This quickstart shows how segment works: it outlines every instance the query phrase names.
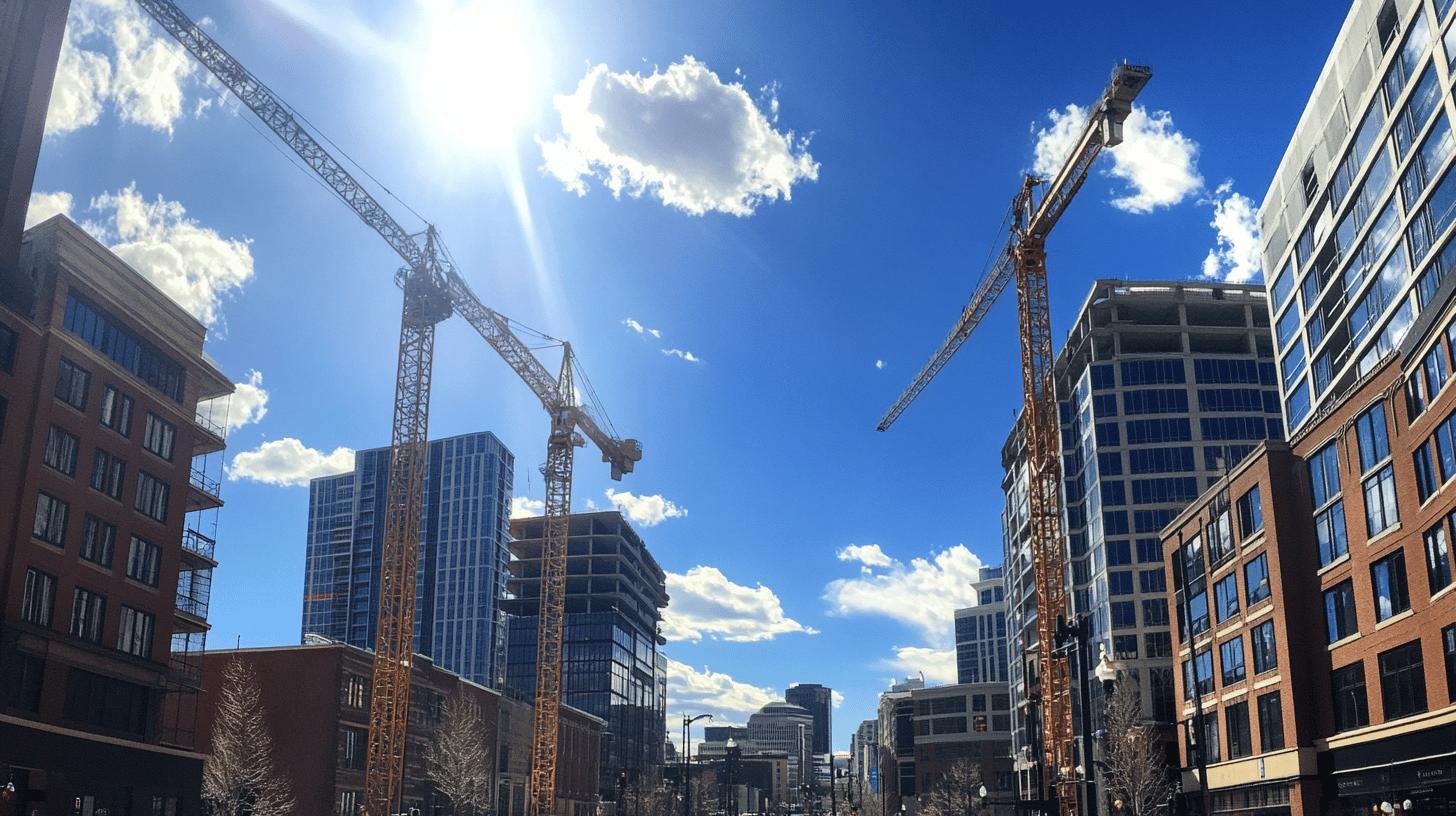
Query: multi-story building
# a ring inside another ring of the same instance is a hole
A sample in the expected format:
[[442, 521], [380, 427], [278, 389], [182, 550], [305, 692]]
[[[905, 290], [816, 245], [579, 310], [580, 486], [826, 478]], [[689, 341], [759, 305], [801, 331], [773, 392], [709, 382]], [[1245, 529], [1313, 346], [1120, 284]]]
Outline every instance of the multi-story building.
[[803, 786], [810, 783], [812, 771], [812, 744], [813, 716], [807, 709], [782, 701], [776, 701], [765, 705], [749, 717], [747, 725], [748, 740], [755, 750], [786, 753], [788, 761], [788, 802], [803, 802]]
[[833, 693], [831, 688], [818, 684], [801, 684], [791, 685], [785, 692], [785, 701], [809, 710], [814, 719], [811, 752], [816, 755], [827, 755], [832, 753], [832, 727]]
[[912, 718], [913, 760], [917, 801], [923, 803], [951, 766], [964, 760], [974, 764], [988, 792], [987, 802], [1015, 799], [1016, 791], [1012, 772], [1010, 699], [1008, 685], [1003, 682], [981, 682], [923, 688], [909, 692], [913, 708]]
[[[1103, 651], [1132, 671], [1142, 689], [1143, 712], [1171, 729], [1173, 718], [1173, 665], [1160, 530], [1210, 483], [1264, 438], [1283, 438], [1283, 430], [1264, 292], [1257, 286], [1196, 282], [1140, 282], [1104, 280], [1094, 283], [1055, 362], [1055, 389], [1061, 420], [1065, 541], [1072, 614], [1087, 620], [1089, 659], [1073, 665], [1091, 665]], [[1023, 704], [1037, 695], [1036, 596], [1032, 582], [1024, 452], [1019, 420], [1003, 450], [1005, 509], [1003, 513], [1011, 685], [1017, 701], [1013, 738], [1021, 793], [1033, 797], [1038, 787], [1039, 726], [1034, 709]], [[1084, 688], [1096, 712], [1102, 687], [1074, 671], [1074, 718], [1080, 734]]]
[[1005, 592], [1003, 569], [999, 567], [981, 567], [978, 580], [973, 586], [979, 602], [976, 606], [955, 610], [955, 629], [958, 683], [1009, 682]]
[[29, 310], [0, 305], [0, 526], [0, 772], [27, 814], [144, 813], [157, 806], [192, 814], [198, 810], [202, 760], [193, 730], [210, 591], [223, 430], [198, 414], [199, 403], [229, 395], [234, 387], [203, 352], [206, 327], [63, 215], [26, 231], [19, 262], [32, 286]]
[[[315, 645], [208, 651], [204, 660], [207, 691], [201, 722], [203, 736], [210, 739], [224, 668], [235, 659], [249, 665], [258, 681], [263, 722], [272, 737], [275, 768], [289, 779], [298, 813], [356, 816], [363, 804], [373, 657], [366, 651], [339, 642]], [[426, 777], [427, 747], [434, 744], [444, 700], [458, 694], [478, 710], [488, 741], [490, 788], [495, 792], [493, 813], [503, 816], [524, 816], [528, 786], [533, 717], [530, 704], [481, 686], [437, 666], [419, 654], [411, 666], [410, 708], [400, 812], [440, 813], [450, 806]], [[561, 707], [556, 813], [568, 816], [595, 816], [600, 744], [604, 721], [569, 706]]]
[[878, 758], [879, 736], [877, 719], [867, 719], [860, 723], [851, 739], [850, 773], [854, 783], [861, 791], [878, 792]]
[[914, 768], [914, 745], [913, 702], [910, 698], [911, 692], [925, 687], [924, 680], [917, 678], [906, 678], [904, 682], [893, 683], [888, 691], [880, 695], [877, 712], [879, 747], [877, 761], [881, 813], [895, 813], [916, 793], [916, 778]]
[[1276, 446], [1214, 486], [1164, 533], [1170, 563], [1183, 569], [1176, 596], [1191, 639], [1180, 645], [1184, 791], [1207, 790], [1213, 811], [1241, 810], [1256, 804], [1277, 813], [1448, 813], [1456, 792], [1456, 568], [1451, 542], [1456, 534], [1456, 393], [1451, 384], [1456, 357], [1455, 278], [1444, 281], [1396, 350], [1386, 355], [1293, 436], [1288, 452]]
[[[667, 604], [665, 574], [622, 514], [608, 511], [572, 515], [569, 521], [562, 680], [563, 701], [607, 721], [607, 735], [602, 746], [600, 790], [604, 800], [616, 801], [618, 769], [627, 769], [630, 784], [660, 769], [663, 762], [662, 747], [666, 738], [666, 657], [659, 649], [665, 642], [658, 633], [662, 610]], [[544, 518], [511, 519], [509, 598], [502, 602], [508, 617], [505, 687], [529, 700], [535, 690]]]
[[1455, 44], [1448, 39], [1451, 5], [1447, 0], [1354, 0], [1259, 210], [1263, 265], [1268, 280], [1285, 409], [1291, 430], [1300, 429], [1374, 368], [1379, 359], [1400, 344], [1418, 316], [1435, 302], [1436, 289], [1451, 267], [1450, 243], [1442, 239], [1456, 214], [1448, 202], [1456, 192], [1456, 178], [1446, 172], [1456, 147], [1452, 134], [1453, 78], [1445, 66]]
[[[482, 685], [499, 686], [503, 670], [504, 620], [499, 600], [505, 593], [508, 530], [514, 460], [512, 454], [488, 431], [430, 441], [425, 472], [414, 631], [414, 651], [432, 658], [437, 664]], [[385, 503], [391, 455], [388, 447], [358, 451], [353, 472], [311, 480], [301, 636], [318, 635], [365, 649], [375, 648]]]

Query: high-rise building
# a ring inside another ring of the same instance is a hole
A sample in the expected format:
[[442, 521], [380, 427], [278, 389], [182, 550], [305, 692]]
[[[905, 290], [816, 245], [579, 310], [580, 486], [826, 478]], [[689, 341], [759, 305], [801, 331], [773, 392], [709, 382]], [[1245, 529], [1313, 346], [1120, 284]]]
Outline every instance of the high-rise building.
[[[425, 474], [413, 650], [432, 658], [437, 665], [482, 685], [498, 687], [503, 666], [504, 629], [499, 600], [505, 592], [508, 529], [514, 457], [492, 433], [478, 432], [429, 442]], [[385, 502], [390, 464], [389, 447], [358, 451], [353, 472], [313, 479], [310, 491], [301, 636], [318, 635], [372, 651], [375, 646]]]
[[[1282, 438], [1283, 430], [1264, 291], [1258, 286], [1197, 282], [1140, 282], [1104, 280], [1094, 283], [1055, 362], [1055, 389], [1061, 425], [1066, 560], [1073, 615], [1088, 617], [1090, 663], [1104, 652], [1135, 672], [1142, 687], [1143, 710], [1161, 724], [1168, 739], [1173, 719], [1173, 655], [1159, 531], [1205, 487], [1265, 438]], [[1038, 694], [1036, 596], [1031, 571], [1025, 452], [1019, 420], [1003, 450], [1005, 509], [1003, 515], [1011, 687], [1014, 698], [1013, 746], [1022, 796], [1033, 796], [1039, 787], [1040, 727], [1035, 710], [1020, 705]], [[1093, 710], [1100, 708], [1101, 686], [1074, 672], [1074, 706], [1082, 706], [1082, 688], [1091, 692]]]
[[[199, 812], [202, 764], [194, 731], [210, 595], [224, 430], [199, 412], [234, 388], [203, 352], [206, 327], [63, 215], [26, 231], [19, 262], [36, 286], [27, 298], [33, 312], [0, 306], [0, 579], [0, 785], [11, 812], [26, 814]], [[0, 6], [0, 23], [13, 6]]]
[[925, 688], [925, 682], [919, 678], [906, 678], [904, 682], [892, 683], [890, 690], [881, 694], [877, 708], [877, 733], [879, 742], [877, 778], [884, 813], [899, 812], [906, 799], [916, 794], [916, 778], [914, 770], [914, 705], [910, 698], [911, 692]]
[[833, 693], [831, 688], [818, 684], [796, 684], [786, 689], [785, 700], [793, 705], [797, 705], [809, 711], [814, 719], [813, 735], [811, 750], [815, 755], [826, 755], [832, 753], [832, 727]]
[[861, 722], [852, 737], [851, 744], [850, 772], [859, 791], [878, 792], [878, 750], [879, 736], [877, 719], [868, 719]]
[[[626, 769], [630, 785], [661, 768], [666, 734], [666, 658], [659, 648], [666, 643], [658, 633], [662, 610], [668, 603], [664, 573], [635, 531], [618, 511], [573, 513], [569, 521], [562, 678], [562, 701], [607, 721], [607, 735], [602, 746], [600, 793], [605, 800], [616, 801], [618, 770]], [[507, 653], [505, 683], [512, 692], [530, 698], [534, 696], [545, 518], [537, 517], [511, 520], [509, 597], [502, 603], [508, 615]]]
[[999, 567], [981, 567], [978, 580], [973, 586], [979, 603], [975, 606], [955, 611], [955, 626], [958, 684], [992, 682], [1005, 683], [1009, 682], [1004, 571]]
[[1449, 201], [1456, 193], [1456, 177], [1446, 171], [1456, 150], [1449, 113], [1455, 85], [1444, 64], [1453, 44], [1442, 35], [1450, 10], [1449, 0], [1354, 0], [1316, 83], [1261, 206], [1262, 259], [1269, 288], [1285, 409], [1291, 431], [1300, 429], [1374, 367], [1379, 359], [1400, 344], [1419, 315], [1439, 298], [1438, 290], [1452, 268], [1456, 246], [1444, 237], [1456, 214]]
[[814, 720], [811, 712], [800, 706], [783, 701], [776, 701], [765, 705], [749, 717], [747, 725], [749, 739], [756, 750], [786, 753], [788, 758], [788, 780], [789, 802], [805, 802], [802, 787], [812, 779], [813, 767], [812, 737]]

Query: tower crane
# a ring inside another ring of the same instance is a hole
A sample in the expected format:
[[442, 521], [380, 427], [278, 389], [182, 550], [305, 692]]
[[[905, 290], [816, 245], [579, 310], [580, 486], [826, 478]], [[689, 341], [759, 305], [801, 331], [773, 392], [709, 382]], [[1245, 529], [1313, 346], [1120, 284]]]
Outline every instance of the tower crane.
[[1010, 233], [1004, 249], [982, 278], [946, 339], [883, 417], [876, 430], [887, 431], [964, 344], [1012, 279], [1016, 282], [1021, 363], [1024, 398], [1022, 417], [1027, 455], [1031, 565], [1036, 592], [1042, 755], [1042, 793], [1065, 816], [1075, 816], [1078, 807], [1068, 658], [1052, 647], [1068, 612], [1065, 557], [1062, 545], [1062, 511], [1059, 425], [1053, 375], [1054, 360], [1049, 308], [1045, 241], [1088, 176], [1091, 165], [1103, 148], [1121, 144], [1123, 123], [1131, 111], [1132, 102], [1152, 76], [1149, 67], [1117, 65], [1106, 88], [1091, 110], [1078, 142], [1054, 177], [1048, 180], [1027, 174], [1012, 201]]
[[366, 773], [366, 814], [388, 816], [400, 806], [411, 674], [413, 626], [435, 326], [455, 313], [463, 317], [531, 389], [551, 419], [544, 476], [546, 520], [538, 643], [531, 778], [532, 816], [555, 814], [566, 553], [575, 448], [593, 441], [615, 480], [632, 471], [643, 454], [638, 440], [618, 438], [599, 406], [580, 405], [574, 383], [578, 367], [569, 343], [563, 343], [560, 372], [554, 377], [513, 329], [512, 321], [483, 304], [465, 281], [433, 226], [412, 234], [315, 138], [306, 122], [170, 0], [136, 0], [142, 8], [247, 107], [345, 204], [405, 261], [394, 278], [404, 292], [391, 438], [392, 453], [386, 497], [379, 612], [374, 660]]

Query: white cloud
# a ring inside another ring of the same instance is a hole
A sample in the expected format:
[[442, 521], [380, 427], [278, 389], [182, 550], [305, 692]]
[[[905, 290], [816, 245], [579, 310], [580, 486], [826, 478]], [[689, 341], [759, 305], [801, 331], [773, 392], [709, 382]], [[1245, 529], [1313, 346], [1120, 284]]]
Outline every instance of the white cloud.
[[263, 387], [263, 374], [256, 370], [249, 370], [244, 382], [234, 383], [234, 393], [229, 397], [222, 397], [197, 403], [197, 413], [224, 427], [227, 432], [261, 421], [266, 414], [269, 394]]
[[670, 348], [661, 350], [664, 355], [676, 357], [688, 362], [695, 363], [703, 363], [702, 359], [694, 355], [691, 351], [687, 351], [675, 348]]
[[877, 359], [874, 364], [874, 366], [877, 370], [881, 370], [885, 368], [886, 364], [883, 359]]
[[86, 223], [86, 228], [113, 251], [204, 324], [210, 327], [219, 319], [222, 298], [241, 288], [253, 275], [254, 265], [248, 239], [223, 238], [216, 230], [204, 227], [188, 216], [182, 204], [159, 197], [151, 201], [143, 199], [134, 182], [125, 188], [91, 199], [90, 208], [102, 214], [104, 221]]
[[[1111, 200], [1113, 206], [1130, 213], [1145, 214], [1159, 208], [1175, 205], [1203, 187], [1203, 180], [1197, 168], [1199, 145], [1175, 128], [1171, 115], [1165, 111], [1149, 111], [1136, 104], [1124, 123], [1124, 142], [1109, 151], [1114, 162], [1106, 174], [1126, 182], [1130, 191]], [[1034, 151], [1033, 172], [1044, 177], [1054, 176], [1076, 145], [1086, 121], [1088, 109], [1071, 103], [1062, 111], [1052, 110], [1047, 113], [1051, 126], [1038, 129]]]
[[797, 632], [817, 634], [815, 630], [785, 616], [780, 599], [771, 589], [761, 584], [751, 587], [733, 583], [718, 568], [699, 565], [683, 574], [667, 572], [666, 581], [670, 602], [663, 615], [662, 634], [670, 641], [700, 642], [704, 637], [733, 642], [753, 642], [770, 640], [779, 635]]
[[280, 486], [304, 486], [312, 478], [348, 472], [354, 468], [354, 449], [339, 447], [328, 453], [304, 446], [297, 438], [287, 437], [263, 443], [257, 449], [237, 453], [226, 469], [229, 481], [244, 479]]
[[[971, 585], [978, 579], [982, 560], [960, 544], [932, 554], [930, 558], [915, 558], [907, 565], [893, 558], [888, 565], [871, 571], [862, 557], [842, 558], [866, 564], [867, 573], [851, 578], [832, 581], [826, 586], [824, 598], [830, 603], [831, 614], [844, 616], [862, 614], [883, 616], [899, 622], [917, 631], [928, 645], [940, 647], [953, 643], [954, 610], [976, 604], [977, 596]], [[880, 550], [874, 545], [869, 545], [873, 550], [869, 557]]]
[[662, 335], [661, 330], [646, 327], [635, 319], [627, 318], [621, 322], [630, 329], [640, 335], [649, 335], [656, 339], [660, 339]]
[[897, 676], [910, 677], [923, 674], [928, 684], [948, 684], [957, 682], [956, 654], [953, 648], [940, 648], [895, 646], [895, 656], [886, 660], [881, 665], [896, 672]]
[[28, 229], [58, 214], [70, 217], [74, 202], [73, 197], [70, 193], [62, 192], [51, 193], [45, 192], [32, 192], [29, 201], [24, 227]]
[[694, 713], [712, 713], [715, 721], [742, 721], [763, 706], [782, 698], [769, 688], [756, 686], [738, 681], [726, 673], [712, 671], [705, 665], [701, 671], [685, 663], [669, 658], [667, 674], [668, 708], [672, 711], [688, 711]]
[[46, 127], [47, 134], [64, 134], [96, 123], [109, 102], [121, 120], [171, 134], [175, 122], [183, 115], [184, 85], [199, 72], [183, 47], [168, 37], [159, 35], [146, 16], [135, 4], [125, 0], [76, 0], [71, 7], [69, 23], [61, 51]]
[[845, 700], [844, 694], [836, 690], [832, 690], [831, 693], [832, 707], [837, 709], [842, 707]]
[[837, 560], [858, 562], [869, 567], [889, 567], [893, 561], [886, 555], [878, 544], [870, 544], [868, 545], [850, 545], [836, 552]]
[[524, 518], [544, 515], [544, 500], [532, 499], [522, 496], [513, 496], [510, 511], [510, 518]]
[[659, 495], [637, 495], [627, 491], [617, 491], [608, 487], [605, 492], [606, 497], [618, 511], [627, 516], [630, 521], [645, 527], [653, 527], [668, 519], [688, 516], [688, 510]]
[[[807, 150], [809, 139], [778, 131], [738, 81], [724, 84], [714, 72], [690, 55], [682, 60], [650, 75], [610, 71], [605, 64], [590, 68], [573, 93], [555, 96], [554, 104], [561, 117], [561, 135], [550, 141], [538, 138], [546, 171], [579, 195], [587, 194], [587, 178], [596, 178], [616, 196], [652, 193], [665, 204], [695, 215], [713, 211], [748, 217], [760, 203], [780, 198], [789, 201], [794, 183], [817, 179], [819, 167]], [[776, 95], [768, 105], [777, 112]]]
[[1231, 181], [1226, 181], [1215, 190], [1212, 202], [1214, 216], [1210, 224], [1216, 231], [1216, 246], [1210, 249], [1202, 264], [1203, 276], [1233, 283], [1246, 283], [1262, 276], [1261, 239], [1256, 214], [1256, 204], [1248, 197], [1233, 191]]

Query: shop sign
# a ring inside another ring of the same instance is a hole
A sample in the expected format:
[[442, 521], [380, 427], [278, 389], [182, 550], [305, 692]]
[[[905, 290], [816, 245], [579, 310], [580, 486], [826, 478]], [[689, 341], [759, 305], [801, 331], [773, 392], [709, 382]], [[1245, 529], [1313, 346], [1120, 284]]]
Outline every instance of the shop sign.
[[1372, 792], [1434, 786], [1456, 782], [1456, 760], [1448, 759], [1353, 773], [1337, 774], [1336, 787], [1339, 796], [1349, 796]]

